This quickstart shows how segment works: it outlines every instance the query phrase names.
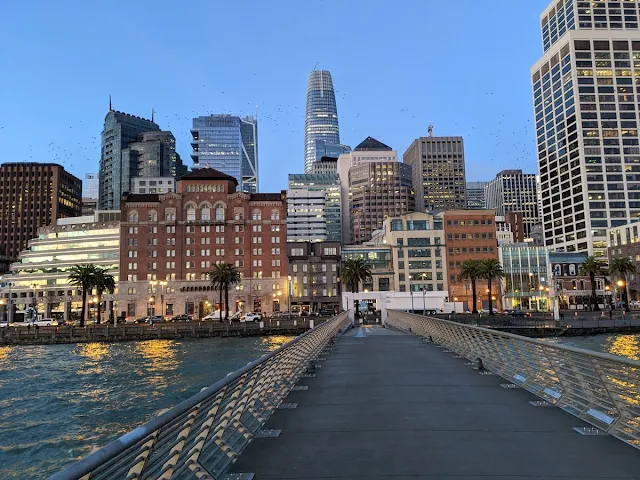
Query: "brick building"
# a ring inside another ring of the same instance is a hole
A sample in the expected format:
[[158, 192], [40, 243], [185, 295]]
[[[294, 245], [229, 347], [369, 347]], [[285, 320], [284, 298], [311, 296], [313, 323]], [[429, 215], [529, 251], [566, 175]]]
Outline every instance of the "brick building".
[[129, 317], [139, 317], [150, 314], [171, 316], [185, 313], [199, 318], [219, 308], [219, 293], [210, 286], [209, 274], [216, 263], [227, 262], [236, 266], [243, 280], [229, 291], [230, 311], [256, 311], [270, 314], [273, 310], [278, 291], [287, 294], [286, 193], [248, 193], [237, 191], [237, 179], [212, 168], [202, 168], [183, 176], [177, 183], [176, 192], [163, 194], [124, 194], [122, 202], [119, 304], [120, 314]]
[[[473, 259], [498, 258], [498, 248], [496, 236], [495, 210], [451, 210], [442, 213], [445, 237], [449, 296], [451, 300], [465, 302], [469, 310], [472, 310], [472, 293], [470, 283], [459, 279], [461, 263], [466, 260]], [[487, 280], [478, 280], [476, 283], [477, 303], [478, 310], [488, 300], [486, 292]], [[497, 309], [500, 302], [499, 281], [493, 281], [492, 285], [493, 295], [497, 300], [494, 305]]]
[[38, 228], [55, 223], [56, 219], [79, 216], [82, 208], [82, 181], [68, 172], [60, 165], [52, 163], [30, 163], [5, 163], [0, 166], [0, 255], [5, 255], [12, 261], [16, 261], [20, 252], [27, 248], [28, 241], [37, 236]]

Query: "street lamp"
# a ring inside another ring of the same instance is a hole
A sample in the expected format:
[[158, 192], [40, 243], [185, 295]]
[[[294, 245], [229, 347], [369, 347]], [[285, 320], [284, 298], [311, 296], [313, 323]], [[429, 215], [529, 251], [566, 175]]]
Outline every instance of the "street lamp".
[[150, 296], [148, 302], [150, 306], [148, 310], [148, 316], [153, 316], [155, 313], [155, 306], [154, 308], [155, 300], [155, 296], [151, 295], [153, 296]]
[[[3, 321], [7, 321], [8, 316], [6, 308], [5, 307], [3, 317]], [[7, 299], [6, 301], [3, 297], [1, 300], [0, 298], [0, 305], [4, 305], [3, 306], [7, 305]]]
[[426, 289], [423, 287], [421, 287], [421, 290], [423, 298], [423, 316], [426, 316]]
[[[625, 288], [625, 282], [622, 280], [618, 280], [617, 283], [618, 288], [619, 286], [620, 292], [620, 296], [621, 302], [623, 305], [623, 309], [625, 305], [624, 304], [623, 298], [625, 297], [624, 286]], [[628, 302], [628, 299], [625, 301]]]
[[292, 277], [290, 274], [288, 277], [288, 319], [291, 320], [291, 313], [292, 307], [291, 303], [292, 287]]
[[36, 295], [37, 283], [36, 285], [35, 283], [30, 286], [33, 288], [33, 302], [34, 318], [37, 318], [37, 310]]

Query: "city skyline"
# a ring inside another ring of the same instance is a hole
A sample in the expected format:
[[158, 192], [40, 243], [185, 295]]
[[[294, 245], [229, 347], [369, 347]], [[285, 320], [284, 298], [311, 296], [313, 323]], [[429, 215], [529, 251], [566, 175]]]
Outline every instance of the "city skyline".
[[[344, 5], [346, 18], [404, 24], [405, 20], [420, 23], [419, 18], [440, 16], [444, 22], [429, 22], [429, 35], [411, 34], [413, 43], [390, 39], [378, 39], [357, 21], [347, 33], [335, 26], [328, 27], [336, 38], [313, 38], [296, 26], [301, 38], [300, 45], [286, 45], [286, 61], [264, 53], [285, 45], [282, 34], [253, 46], [257, 52], [251, 65], [239, 60], [247, 46], [237, 46], [221, 55], [239, 57], [227, 75], [206, 66], [200, 73], [187, 76], [171, 72], [150, 86], [137, 64], [133, 75], [103, 77], [100, 63], [92, 60], [86, 67], [92, 78], [72, 67], [78, 75], [69, 75], [45, 58], [36, 57], [49, 72], [46, 79], [29, 73], [33, 68], [21, 59], [30, 57], [50, 28], [45, 21], [67, 22], [65, 8], [56, 12], [45, 6], [34, 20], [34, 37], [16, 43], [18, 47], [2, 60], [31, 78], [26, 83], [10, 77], [1, 79], [3, 114], [0, 118], [0, 137], [10, 161], [58, 162], [81, 179], [86, 172], [97, 170], [100, 125], [111, 93], [114, 109], [149, 118], [153, 109], [160, 128], [174, 132], [178, 153], [189, 163], [191, 118], [217, 112], [239, 115], [257, 115], [261, 125], [261, 191], [277, 191], [286, 187], [287, 172], [301, 171], [306, 78], [315, 64], [332, 72], [340, 118], [341, 143], [353, 146], [369, 134], [384, 139], [402, 153], [414, 138], [425, 135], [429, 121], [433, 121], [436, 135], [461, 135], [465, 140], [468, 180], [482, 180], [487, 167], [497, 172], [515, 162], [527, 172], [536, 167], [534, 133], [531, 128], [531, 90], [528, 70], [542, 53], [538, 18], [548, 2], [534, 1], [516, 5], [497, 1], [482, 12], [455, 14], [443, 6], [409, 2], [391, 10], [371, 8], [365, 15], [354, 5]], [[512, 68], [495, 78], [486, 64], [468, 53], [467, 44], [477, 35], [499, 38], [504, 34], [527, 38], [515, 57], [511, 46], [500, 46], [502, 54], [511, 58]], [[451, 62], [464, 57], [474, 71], [485, 73], [471, 79], [454, 71], [437, 80], [423, 77], [429, 67], [415, 64], [413, 56], [427, 48], [435, 61]], [[272, 15], [295, 18], [306, 14], [313, 6], [279, 3], [271, 14], [260, 6], [246, 19], [258, 36], [265, 29], [261, 22]], [[69, 31], [46, 48], [68, 51], [89, 48], [98, 53], [108, 47], [90, 33], [84, 42], [70, 49], [56, 44], [74, 42], [75, 34]], [[374, 56], [387, 67], [363, 82], [360, 68], [352, 68], [362, 56]], [[150, 22], [144, 21], [139, 31], [159, 44], [158, 52], [171, 45]], [[35, 139], [26, 134], [36, 115], [47, 128]], [[449, 19], [466, 28], [461, 40], [443, 27]], [[224, 6], [219, 13], [232, 19], [245, 13], [234, 6]], [[329, 57], [325, 51], [352, 41], [354, 48]], [[164, 59], [177, 73], [193, 53], [182, 59]], [[46, 105], [34, 101], [49, 91], [56, 91], [56, 99]], [[19, 18], [28, 14], [18, 5], [9, 6], [8, 16]], [[10, 24], [3, 34], [19, 40], [25, 35]], [[167, 19], [175, 13], [179, 21], [183, 13], [170, 8], [156, 14]], [[398, 79], [398, 69], [409, 67], [416, 74]], [[78, 25], [90, 11], [74, 11]], [[124, 39], [117, 36], [108, 48], [124, 46]], [[115, 12], [91, 21], [100, 23], [111, 18]], [[329, 12], [320, 11], [318, 15], [330, 17]], [[401, 43], [406, 52], [397, 55]], [[498, 138], [509, 135], [509, 139], [501, 142]], [[505, 29], [500, 35], [492, 30]], [[484, 112], [504, 111], [491, 115]]]

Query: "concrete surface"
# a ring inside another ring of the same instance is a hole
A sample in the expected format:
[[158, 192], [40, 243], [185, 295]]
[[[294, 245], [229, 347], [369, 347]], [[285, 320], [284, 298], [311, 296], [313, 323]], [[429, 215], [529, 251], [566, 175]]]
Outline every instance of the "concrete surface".
[[435, 479], [439, 478], [472, 479], [625, 479], [640, 478], [640, 452], [610, 436], [581, 436], [571, 429], [586, 424], [555, 407], [534, 407], [527, 402], [537, 399], [525, 390], [500, 388], [505, 380], [497, 376], [484, 376], [443, 350], [416, 337], [377, 327], [359, 327], [340, 338], [314, 378], [302, 378], [298, 384], [310, 386], [308, 390], [292, 392], [285, 401], [298, 403], [297, 409], [277, 410], [264, 427], [283, 430], [278, 438], [254, 439], [232, 468], [231, 473], [256, 473], [256, 479]]

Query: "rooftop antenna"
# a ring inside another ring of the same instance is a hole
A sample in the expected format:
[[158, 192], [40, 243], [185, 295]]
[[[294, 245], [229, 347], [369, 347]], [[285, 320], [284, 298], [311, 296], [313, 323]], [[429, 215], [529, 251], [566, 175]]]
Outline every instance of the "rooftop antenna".
[[112, 106], [112, 102], [111, 93], [109, 96], [109, 111], [113, 111]]
[[428, 135], [429, 137], [433, 137], [433, 129], [434, 127], [431, 121], [428, 127]]
[[153, 123], [154, 119], [154, 112], [155, 114], [154, 109], [152, 106], [152, 111], [151, 120]]
[[315, 71], [317, 67], [319, 64], [319, 62], [317, 62], [313, 69]]

